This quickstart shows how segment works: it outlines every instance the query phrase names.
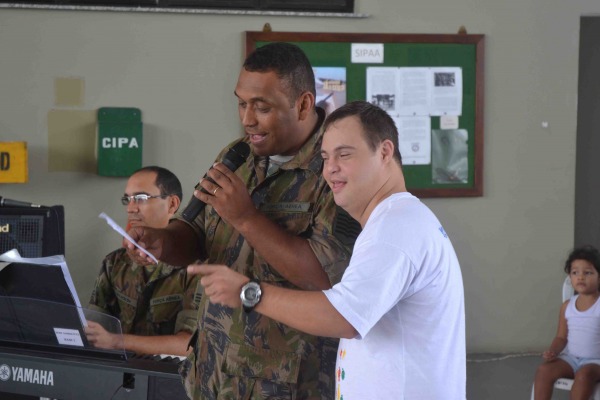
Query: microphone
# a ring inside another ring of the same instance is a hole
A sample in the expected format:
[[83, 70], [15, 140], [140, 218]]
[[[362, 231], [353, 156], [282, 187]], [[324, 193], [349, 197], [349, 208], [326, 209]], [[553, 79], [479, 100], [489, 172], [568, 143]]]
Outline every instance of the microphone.
[[27, 207], [38, 208], [45, 207], [40, 205], [34, 204], [28, 202], [24, 202], [15, 200], [8, 199], [1, 196], [0, 197], [0, 207]]
[[[250, 148], [248, 144], [244, 142], [239, 142], [231, 147], [223, 157], [222, 162], [226, 167], [232, 171], [236, 170], [243, 164], [250, 153]], [[202, 201], [192, 195], [190, 202], [182, 213], [182, 217], [187, 221], [190, 222], [194, 221], [206, 204]], [[194, 188], [196, 189], [200, 188], [201, 192], [208, 193], [205, 189], [198, 185]], [[204, 177], [214, 183], [205, 173]]]

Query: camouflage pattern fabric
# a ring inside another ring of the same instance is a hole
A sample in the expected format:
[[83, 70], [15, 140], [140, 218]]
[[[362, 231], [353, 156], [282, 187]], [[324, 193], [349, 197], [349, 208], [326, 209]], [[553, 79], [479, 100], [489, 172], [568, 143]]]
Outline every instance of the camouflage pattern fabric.
[[[246, 313], [242, 310], [211, 304], [203, 295], [199, 308], [198, 331], [190, 341], [194, 349], [180, 370], [188, 395], [194, 399], [331, 399], [334, 395], [334, 373], [338, 340], [329, 338], [319, 338], [297, 331], [254, 312]], [[320, 153], [321, 131], [314, 133], [297, 155], [265, 180], [264, 173], [256, 168], [262, 158], [252, 156], [235, 172], [245, 183], [256, 207], [290, 233], [306, 238], [332, 284], [338, 283], [349, 261], [352, 243], [335, 237], [333, 229], [338, 211], [329, 188], [321, 175], [323, 162]], [[258, 254], [233, 227], [221, 220], [212, 207], [207, 206], [191, 226], [203, 241], [207, 251], [207, 263], [225, 264], [250, 278], [287, 288], [297, 288], [287, 281]], [[222, 151], [217, 160], [221, 160], [223, 155], [236, 141]]]
[[135, 263], [128, 256], [125, 249], [121, 248], [111, 253], [105, 257], [90, 300], [89, 308], [107, 313], [120, 319], [123, 334], [152, 335], [170, 335], [182, 331], [193, 332], [196, 328], [199, 297], [196, 295], [199, 285], [199, 276], [187, 276], [186, 269], [177, 268], [161, 263], [154, 265], [143, 266]]

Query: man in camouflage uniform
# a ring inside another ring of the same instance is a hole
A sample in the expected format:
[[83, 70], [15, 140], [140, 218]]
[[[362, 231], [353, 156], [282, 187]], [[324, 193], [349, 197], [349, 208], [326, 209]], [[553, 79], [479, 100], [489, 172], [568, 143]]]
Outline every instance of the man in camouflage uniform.
[[[282, 43], [272, 43], [256, 50], [244, 63], [235, 91], [240, 116], [246, 135], [242, 140], [250, 144], [253, 153], [234, 173], [218, 162], [207, 174], [212, 180], [203, 179], [194, 195], [207, 205], [191, 224], [181, 218], [171, 222], [165, 230], [135, 228], [129, 233], [161, 260], [184, 266], [197, 259], [210, 263], [221, 263], [249, 277], [284, 287], [311, 290], [325, 289], [339, 281], [348, 262], [352, 245], [359, 227], [349, 216], [335, 206], [330, 190], [321, 175], [322, 162], [319, 152], [324, 111], [315, 107], [315, 84], [311, 64], [298, 46]], [[334, 395], [334, 374], [337, 340], [310, 336], [258, 314], [212, 304], [203, 297], [199, 307], [198, 330], [191, 342], [194, 349], [181, 371], [189, 396], [194, 399], [332, 399]], [[124, 245], [141, 257], [141, 253], [125, 241]]]
[[[146, 354], [174, 354], [185, 355], [188, 341], [196, 328], [197, 314], [197, 302], [194, 297], [198, 284], [198, 278], [187, 275], [185, 269], [177, 268], [163, 263], [144, 265], [137, 264], [128, 255], [123, 247], [107, 255], [103, 262], [88, 308], [97, 311], [109, 314], [120, 320], [123, 336], [109, 333], [99, 324], [90, 321], [89, 327], [86, 331], [88, 340], [97, 347], [113, 349], [123, 349]], [[145, 167], [131, 174], [122, 201], [127, 208], [129, 226], [146, 225], [156, 227], [165, 227], [178, 209], [181, 202], [182, 192], [181, 185], [178, 179], [172, 172], [160, 167]]]

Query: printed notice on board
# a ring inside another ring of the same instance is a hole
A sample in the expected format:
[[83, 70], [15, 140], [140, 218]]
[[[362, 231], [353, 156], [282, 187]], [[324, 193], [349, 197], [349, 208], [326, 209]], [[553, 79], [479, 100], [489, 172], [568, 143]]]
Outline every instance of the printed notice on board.
[[367, 86], [366, 91], [366, 100], [371, 103], [380, 107], [391, 115], [397, 115], [398, 113], [397, 99], [398, 77], [397, 68], [389, 67], [368, 67], [366, 79]]
[[399, 148], [403, 165], [425, 165], [431, 163], [431, 118], [427, 117], [392, 117], [397, 127], [399, 139]]
[[432, 75], [431, 111], [430, 115], [434, 116], [451, 115], [462, 115], [462, 94], [463, 90], [462, 77], [462, 70], [459, 68], [444, 67], [444, 68], [439, 67], [437, 68], [430, 68]]
[[462, 114], [462, 69], [458, 67], [400, 67], [368, 67], [366, 71], [366, 96], [368, 101], [384, 109], [392, 116], [438, 116], [449, 115], [458, 116]]

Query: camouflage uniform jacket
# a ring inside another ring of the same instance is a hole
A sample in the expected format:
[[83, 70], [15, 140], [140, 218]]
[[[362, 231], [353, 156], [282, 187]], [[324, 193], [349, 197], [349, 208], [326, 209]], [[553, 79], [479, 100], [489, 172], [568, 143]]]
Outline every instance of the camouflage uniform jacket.
[[154, 265], [143, 266], [135, 263], [128, 256], [125, 249], [121, 248], [111, 253], [105, 257], [90, 300], [89, 309], [109, 314], [121, 320], [122, 333], [142, 335], [168, 335], [183, 331], [192, 332], [196, 329], [197, 313], [197, 299], [195, 295], [199, 278], [195, 276], [187, 276], [186, 269], [177, 268], [161, 263]]
[[[194, 399], [233, 398], [241, 396], [228, 378], [237, 377], [268, 380], [289, 385], [297, 392], [297, 399], [332, 399], [334, 394], [335, 355], [338, 343], [337, 339], [315, 337], [298, 331], [254, 312], [246, 313], [240, 308], [234, 309], [210, 303], [203, 295], [199, 306], [198, 331], [192, 339], [195, 349], [181, 369], [188, 395]], [[264, 174], [257, 167], [262, 157], [250, 155], [244, 164], [235, 172], [245, 183], [255, 206], [269, 218], [291, 233], [306, 238], [332, 284], [339, 282], [348, 263], [355, 235], [349, 239], [335, 226], [338, 221], [348, 223], [349, 215], [342, 221], [338, 216], [342, 210], [335, 205], [331, 191], [321, 175], [323, 163], [320, 153], [321, 130], [313, 134], [294, 158], [283, 164], [278, 171], [264, 179]], [[190, 226], [204, 242], [207, 253], [207, 264], [224, 264], [253, 279], [288, 288], [297, 288], [285, 279], [228, 224], [219, 217], [212, 207], [207, 206]], [[228, 148], [244, 138], [233, 143], [221, 152], [217, 160], [221, 160]]]

